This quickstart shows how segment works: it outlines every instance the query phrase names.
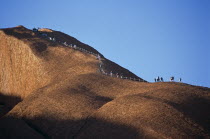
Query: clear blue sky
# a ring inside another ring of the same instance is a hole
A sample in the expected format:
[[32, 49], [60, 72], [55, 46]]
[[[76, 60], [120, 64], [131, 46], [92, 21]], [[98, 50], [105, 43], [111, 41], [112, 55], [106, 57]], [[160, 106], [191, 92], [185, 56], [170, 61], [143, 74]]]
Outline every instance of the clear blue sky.
[[175, 80], [182, 76], [183, 82], [191, 84], [210, 87], [210, 0], [35, 0], [1, 0], [0, 17], [0, 28], [13, 27], [19, 25], [23, 25], [28, 28], [39, 27], [45, 27], [64, 32], [93, 47], [102, 53], [104, 56], [113, 61], [128, 69], [146, 80], [153, 82], [154, 78], [161, 75], [166, 81], [171, 76], [175, 76]]

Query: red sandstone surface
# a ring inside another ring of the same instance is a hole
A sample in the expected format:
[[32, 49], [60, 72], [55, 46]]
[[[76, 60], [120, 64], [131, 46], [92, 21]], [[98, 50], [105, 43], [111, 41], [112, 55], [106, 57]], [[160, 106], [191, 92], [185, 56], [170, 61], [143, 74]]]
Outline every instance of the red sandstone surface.
[[[152, 83], [132, 81], [103, 75], [99, 70], [99, 62], [94, 55], [86, 53], [65, 46], [60, 42], [66, 42], [69, 44], [74, 44], [81, 48], [102, 56], [103, 67], [106, 72], [121, 73], [127, 77], [138, 78], [136, 75], [113, 62], [107, 59], [95, 49], [83, 43], [72, 37], [60, 32], [49, 29], [40, 29], [38, 33], [21, 26], [4, 29], [0, 29], [0, 132], [0, 138], [86, 138], [170, 138], [210, 138], [210, 89], [202, 87], [188, 85], [183, 83], [167, 82]], [[39, 34], [41, 33], [50, 36], [55, 37], [57, 41], [53, 42]]]

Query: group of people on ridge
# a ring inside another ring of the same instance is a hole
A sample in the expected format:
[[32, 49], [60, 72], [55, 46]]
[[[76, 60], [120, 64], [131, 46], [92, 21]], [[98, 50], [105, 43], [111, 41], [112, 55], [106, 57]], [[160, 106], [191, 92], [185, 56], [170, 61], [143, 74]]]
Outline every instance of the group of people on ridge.
[[[163, 78], [158, 76], [157, 78], [154, 78], [154, 81], [157, 82], [164, 82]], [[174, 76], [170, 77], [170, 82], [173, 82], [174, 80]], [[182, 82], [182, 78], [179, 78], [179, 82]]]
[[157, 82], [163, 82], [163, 78], [158, 76], [158, 77], [154, 79], [156, 83]]

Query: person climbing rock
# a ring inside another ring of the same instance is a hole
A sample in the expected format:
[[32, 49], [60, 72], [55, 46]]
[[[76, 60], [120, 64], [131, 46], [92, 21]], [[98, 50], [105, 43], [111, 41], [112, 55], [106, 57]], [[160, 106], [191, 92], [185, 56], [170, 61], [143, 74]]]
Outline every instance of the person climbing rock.
[[101, 58], [99, 54], [97, 56], [97, 60], [101, 60]]
[[110, 73], [111, 78], [113, 75], [112, 70]]

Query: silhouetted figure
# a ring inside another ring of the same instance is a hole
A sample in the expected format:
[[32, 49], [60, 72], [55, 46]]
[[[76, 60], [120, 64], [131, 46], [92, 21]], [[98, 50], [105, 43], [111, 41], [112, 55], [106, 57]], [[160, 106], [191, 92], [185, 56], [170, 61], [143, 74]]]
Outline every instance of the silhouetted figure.
[[157, 80], [158, 79], [154, 78], [155, 82], [157, 82]]
[[38, 29], [34, 28], [33, 27], [33, 32], [38, 32]]
[[179, 82], [182, 82], [182, 78], [179, 78]]
[[163, 78], [161, 76], [160, 81], [163, 82]]
[[170, 77], [170, 81], [173, 82], [174, 81], [174, 77], [172, 77], [174, 76]]
[[160, 77], [158, 75], [157, 80], [158, 83], [160, 81]]

